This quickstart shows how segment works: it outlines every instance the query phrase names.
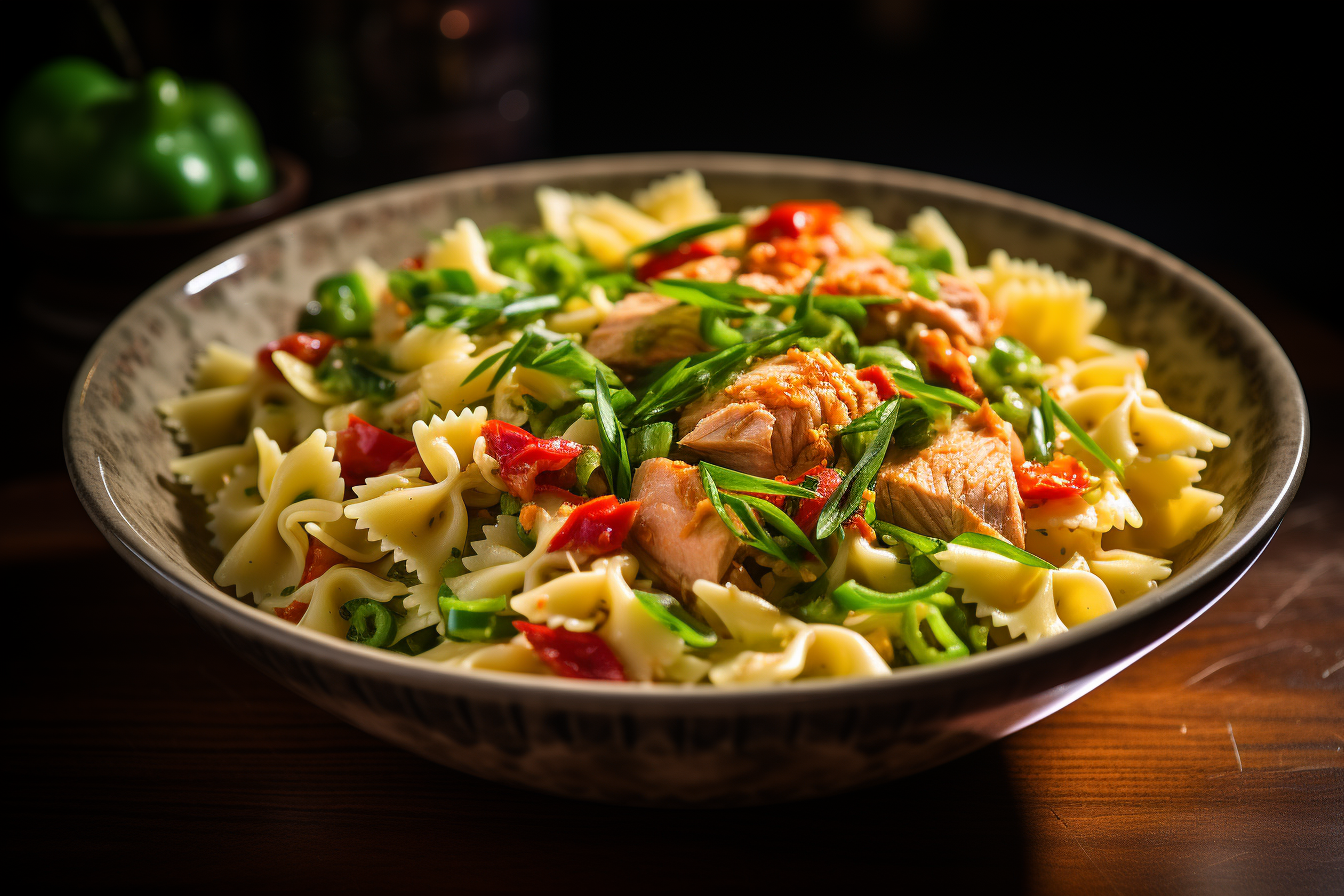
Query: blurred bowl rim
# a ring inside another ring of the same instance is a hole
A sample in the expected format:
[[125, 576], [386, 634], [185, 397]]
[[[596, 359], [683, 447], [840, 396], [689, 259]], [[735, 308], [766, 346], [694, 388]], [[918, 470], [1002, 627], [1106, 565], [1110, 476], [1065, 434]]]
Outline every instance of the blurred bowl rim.
[[[834, 700], [838, 694], [891, 698], [929, 696], [1028, 664], [1041, 664], [1197, 594], [1273, 534], [1302, 481], [1309, 444], [1309, 421], [1304, 393], [1291, 362], [1265, 326], [1226, 290], [1188, 264], [1122, 229], [1043, 201], [950, 177], [865, 163], [780, 155], [709, 152], [673, 152], [596, 155], [490, 166], [415, 179], [355, 193], [286, 216], [233, 239], [179, 267], [131, 303], [96, 342], [73, 383], [64, 418], [63, 436], [67, 465], [81, 502], [115, 549], [132, 564], [154, 573], [150, 580], [220, 626], [315, 663], [340, 667], [345, 673], [393, 682], [415, 689], [489, 700], [553, 703], [560, 698], [570, 708], [665, 714], [695, 709], [720, 714], [745, 708], [818, 707]], [[94, 445], [82, 435], [82, 396], [115, 332], [140, 305], [180, 290], [191, 278], [237, 255], [268, 232], [363, 204], [521, 181], [614, 174], [660, 176], [689, 168], [714, 176], [773, 174], [822, 178], [942, 194], [1032, 218], [1051, 227], [1081, 230], [1121, 251], [1148, 261], [1202, 293], [1262, 361], [1282, 430], [1270, 449], [1269, 468], [1279, 470], [1254, 494], [1227, 534], [1174, 577], [1131, 603], [1059, 635], [942, 664], [904, 668], [886, 677], [817, 679], [732, 687], [595, 681], [438, 667], [394, 652], [369, 649], [289, 624], [255, 609], [218, 588], [205, 589], [176, 575], [165, 555], [143, 538], [121, 513], [106, 486], [79, 474], [81, 462], [90, 470], [100, 468]]]

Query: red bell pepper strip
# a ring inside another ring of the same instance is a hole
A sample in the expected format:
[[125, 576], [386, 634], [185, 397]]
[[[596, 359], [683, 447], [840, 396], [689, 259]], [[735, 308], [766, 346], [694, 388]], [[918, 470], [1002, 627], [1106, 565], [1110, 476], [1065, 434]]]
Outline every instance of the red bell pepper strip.
[[295, 600], [283, 608], [279, 607], [274, 608], [274, 613], [283, 620], [297, 625], [309, 607], [308, 603]]
[[968, 360], [965, 354], [953, 347], [946, 332], [936, 328], [926, 330], [920, 334], [919, 339], [926, 364], [931, 374], [946, 381], [955, 389], [965, 395], [978, 400], [984, 396], [975, 380]]
[[784, 201], [771, 207], [766, 217], [750, 229], [747, 242], [761, 242], [783, 237], [794, 239], [808, 235], [819, 235], [829, 233], [842, 214], [842, 210], [836, 203], [828, 201]]
[[1073, 457], [1059, 454], [1048, 464], [1041, 464], [1025, 460], [1014, 469], [1020, 494], [1024, 500], [1043, 501], [1053, 499], [1075, 497], [1087, 491], [1091, 486], [1091, 477], [1085, 466]]
[[277, 378], [284, 378], [273, 362], [272, 353], [279, 350], [285, 351], [307, 364], [316, 365], [320, 363], [338, 341], [335, 337], [323, 332], [297, 332], [267, 343], [257, 354], [257, 363], [264, 371]]
[[586, 450], [583, 445], [562, 438], [540, 439], [517, 426], [492, 419], [483, 426], [482, 433], [486, 439], [489, 454], [500, 463], [499, 475], [509, 488], [510, 493], [525, 501], [531, 500], [539, 485], [544, 485], [567, 489], [576, 482], [575, 459]]
[[640, 505], [638, 501], [621, 502], [613, 495], [607, 495], [583, 503], [571, 512], [550, 542], [548, 552], [567, 550], [584, 551], [598, 555], [610, 553], [620, 549], [634, 521]]
[[[778, 475], [776, 481], [792, 485], [801, 485], [806, 477], [814, 477], [818, 480], [814, 490], [818, 493], [818, 497], [801, 499], [791, 518], [805, 534], [813, 535], [822, 508], [843, 480], [843, 476], [838, 470], [820, 464], [793, 480]], [[858, 511], [842, 525], [847, 529], [858, 529], [870, 542], [875, 536], [863, 517], [863, 511]], [[785, 496], [757, 494], [753, 496], [769, 501], [782, 509], [786, 501]]]
[[328, 546], [318, 539], [310, 536], [308, 548], [305, 559], [305, 564], [300, 583], [300, 587], [316, 579], [337, 564], [350, 562], [346, 557]]
[[[392, 465], [400, 460], [402, 469], [417, 450], [414, 442], [394, 435], [376, 427], [351, 414], [348, 418], [347, 428], [337, 433], [336, 439], [335, 458], [341, 465], [343, 478], [347, 488], [362, 484], [369, 478], [385, 474]], [[422, 468], [421, 478], [428, 478], [428, 472]]]
[[646, 283], [663, 273], [690, 261], [713, 256], [718, 253], [706, 243], [697, 240], [679, 245], [676, 249], [662, 254], [652, 256], [636, 270], [636, 279]]
[[888, 370], [880, 365], [873, 365], [856, 371], [856, 378], [872, 384], [876, 389], [880, 401], [885, 401], [897, 395], [899, 391], [893, 378]]
[[545, 625], [516, 621], [513, 626], [524, 635], [537, 656], [561, 677], [619, 681], [628, 681], [620, 662], [603, 639], [592, 632], [573, 632], [562, 628], [552, 629]]

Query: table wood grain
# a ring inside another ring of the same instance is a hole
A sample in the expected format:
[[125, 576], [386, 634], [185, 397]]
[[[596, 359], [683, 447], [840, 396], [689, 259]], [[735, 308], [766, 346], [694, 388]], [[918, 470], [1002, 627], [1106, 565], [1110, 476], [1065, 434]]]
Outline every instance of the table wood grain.
[[1281, 310], [1256, 309], [1271, 316], [1314, 401], [1313, 459], [1300, 495], [1264, 556], [1220, 603], [1149, 656], [1071, 706], [992, 746], [908, 780], [828, 799], [753, 810], [652, 811], [576, 803], [495, 785], [430, 764], [348, 726], [273, 683], [207, 637], [113, 554], [82, 512], [62, 471], [51, 469], [11, 479], [1, 487], [0, 566], [11, 613], [6, 737], [8, 854], [48, 887], [279, 891], [442, 890], [465, 893], [608, 892], [842, 891], [871, 880], [895, 893], [922, 887], [1044, 893], [1344, 893], [1344, 495], [1339, 470], [1336, 360], [1344, 354], [1339, 337]]

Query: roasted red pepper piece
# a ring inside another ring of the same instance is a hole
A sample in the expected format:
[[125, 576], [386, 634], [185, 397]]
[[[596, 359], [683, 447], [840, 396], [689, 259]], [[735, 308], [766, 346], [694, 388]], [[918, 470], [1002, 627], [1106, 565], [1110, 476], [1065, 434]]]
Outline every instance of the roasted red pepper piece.
[[718, 254], [707, 244], [699, 240], [682, 244], [672, 251], [653, 256], [643, 263], [636, 271], [636, 279], [646, 283], [663, 273], [690, 261], [708, 257]]
[[932, 375], [941, 379], [948, 383], [959, 392], [974, 399], [982, 398], [983, 394], [975, 380], [968, 360], [965, 354], [953, 347], [947, 333], [941, 329], [926, 329], [920, 334], [919, 339], [927, 367]]
[[486, 439], [488, 451], [500, 464], [499, 476], [508, 485], [510, 493], [524, 501], [531, 500], [538, 486], [544, 485], [567, 489], [576, 482], [575, 460], [586, 448], [582, 445], [562, 438], [540, 439], [517, 426], [492, 419], [484, 425], [482, 432]]
[[[382, 430], [352, 414], [348, 416], [347, 428], [337, 433], [336, 439], [335, 458], [341, 464], [342, 476], [347, 488], [362, 484], [370, 477], [382, 475], [396, 462], [401, 461], [404, 469], [405, 463], [417, 452], [415, 443]], [[427, 471], [422, 470], [422, 478], [429, 478]]]
[[283, 350], [310, 365], [317, 365], [323, 360], [338, 340], [329, 333], [316, 332], [297, 332], [267, 343], [257, 354], [257, 363], [265, 371], [277, 378], [283, 378], [272, 359], [272, 352]]
[[402, 260], [399, 265], [400, 268], [406, 270], [421, 270], [425, 267], [422, 256], [411, 256]]
[[895, 381], [888, 370], [880, 365], [873, 365], [857, 371], [856, 376], [859, 380], [871, 383], [877, 390], [879, 401], [885, 401], [899, 394]]
[[310, 536], [308, 548], [305, 559], [305, 564], [300, 583], [300, 587], [316, 579], [337, 564], [349, 562], [346, 557], [328, 546], [318, 539]]
[[564, 677], [619, 681], [627, 680], [621, 663], [603, 639], [592, 632], [572, 632], [564, 628], [552, 629], [545, 625], [516, 621], [513, 626], [526, 637], [533, 650], [556, 674]]
[[1014, 469], [1020, 494], [1024, 500], [1044, 501], [1053, 499], [1074, 497], [1080, 495], [1091, 487], [1091, 477], [1085, 466], [1073, 457], [1059, 454], [1048, 464], [1041, 464], [1025, 460]]
[[295, 600], [286, 606], [274, 608], [274, 613], [281, 619], [294, 624], [298, 624], [309, 607], [308, 603]]
[[818, 494], [819, 498], [801, 499], [797, 510], [792, 517], [795, 523], [809, 536], [814, 534], [817, 520], [824, 505], [843, 480], [842, 474], [837, 469], [817, 466], [789, 484], [801, 485], [806, 475], [818, 478], [818, 484], [814, 489]]
[[[318, 539], [310, 536], [299, 588], [318, 578], [335, 565], [350, 562], [345, 556], [327, 546]], [[308, 609], [309, 603], [295, 600], [283, 608], [274, 608], [275, 614], [283, 620], [297, 624]]]
[[802, 236], [829, 233], [842, 214], [841, 208], [832, 201], [784, 201], [771, 207], [765, 219], [753, 226], [749, 232], [748, 241], [753, 243], [772, 240], [781, 237], [796, 239]]
[[634, 521], [640, 505], [638, 501], [621, 502], [613, 495], [607, 495], [583, 503], [571, 512], [550, 542], [548, 552], [567, 550], [584, 551], [594, 554], [606, 554], [620, 549]]

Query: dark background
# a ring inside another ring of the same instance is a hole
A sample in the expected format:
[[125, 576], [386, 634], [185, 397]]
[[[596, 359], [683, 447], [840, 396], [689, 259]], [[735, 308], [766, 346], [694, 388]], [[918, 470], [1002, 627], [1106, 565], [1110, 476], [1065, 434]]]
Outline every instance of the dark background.
[[[1054, 892], [1190, 892], [1202, 882], [1221, 892], [1326, 891], [1340, 881], [1339, 830], [1338, 681], [1319, 672], [1341, 658], [1338, 576], [1341, 477], [1329, 446], [1340, 444], [1338, 227], [1324, 224], [1338, 193], [1337, 146], [1326, 137], [1339, 112], [1333, 29], [1286, 5], [1258, 6], [1254, 16], [1133, 8], [1071, 6], [1030, 14], [1000, 6], [957, 3], [672, 4], [495, 2], [167, 2], [117, 3], [144, 65], [230, 83], [256, 111], [269, 142], [298, 154], [311, 170], [311, 202], [414, 176], [521, 159], [646, 150], [736, 150], [851, 159], [936, 172], [1031, 195], [1121, 226], [1217, 278], [1268, 324], [1298, 367], [1313, 408], [1315, 458], [1283, 535], [1243, 584], [1190, 630], [1095, 694], [1004, 742], [908, 781], [836, 799], [744, 813], [633, 813], [527, 795], [440, 769], [374, 740], [281, 690], [180, 619], [109, 549], [81, 512], [64, 476], [59, 424], [67, 388], [97, 326], [55, 331], [22, 309], [51, 303], [33, 290], [25, 258], [11, 258], [10, 319], [18, 329], [17, 412], [25, 430], [24, 460], [4, 470], [0, 569], [13, 612], [56, 589], [67, 613], [10, 639], [5, 658], [17, 693], [3, 753], [14, 780], [7, 806], [24, 830], [5, 847], [55, 885], [232, 888], [372, 887], [411, 879], [488, 890], [555, 891], [555, 869], [585, 866], [593, 889], [711, 890], [733, 875], [778, 889], [876, 876], [888, 887], [929, 883]], [[90, 5], [68, 0], [8, 9], [0, 96], [40, 63], [67, 52], [122, 66]], [[1297, 601], [1262, 632], [1248, 623], [1290, 591]], [[455, 8], [468, 16], [466, 35], [445, 37], [442, 17]], [[1234, 724], [1242, 742], [1234, 773], [1227, 742]], [[7, 214], [8, 248], [27, 223]]]

